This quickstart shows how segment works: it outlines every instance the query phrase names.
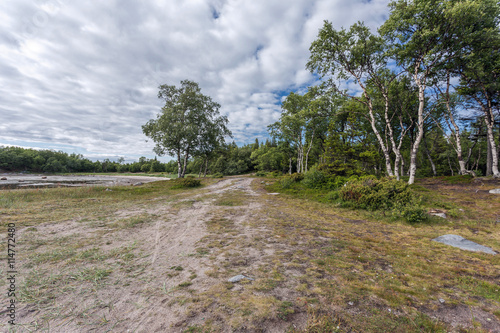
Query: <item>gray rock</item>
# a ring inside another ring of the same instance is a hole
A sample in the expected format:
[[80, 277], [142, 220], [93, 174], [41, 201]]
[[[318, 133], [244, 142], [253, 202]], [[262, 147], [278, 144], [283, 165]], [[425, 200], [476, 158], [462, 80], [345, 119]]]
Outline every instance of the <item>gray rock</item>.
[[438, 212], [440, 213], [430, 213], [430, 215], [440, 217], [446, 219], [447, 217], [445, 213], [444, 213]]
[[494, 194], [500, 194], [500, 188], [498, 189], [493, 189], [489, 191], [489, 193]]
[[476, 243], [457, 235], [450, 234], [446, 235], [443, 235], [432, 240], [438, 242], [448, 245], [459, 248], [465, 250], [476, 252], [482, 252], [495, 255], [497, 253], [490, 248]]
[[228, 282], [230, 282], [235, 283], [240, 281], [244, 279], [253, 280], [255, 279], [248, 277], [247, 277], [243, 275], [238, 275], [233, 277], [229, 279], [228, 278]]
[[268, 195], [278, 195], [281, 193], [268, 193]]
[[446, 303], [445, 302], [445, 300], [441, 298], [439, 298], [439, 302], [442, 304]]
[[2, 177], [1, 179], [0, 177], [0, 180], [7, 180], [7, 178], [6, 177]]
[[107, 188], [106, 187], [105, 191], [113, 191], [111, 189]]
[[142, 182], [138, 182], [138, 183], [133, 184], [133, 186], [139, 186], [144, 184]]

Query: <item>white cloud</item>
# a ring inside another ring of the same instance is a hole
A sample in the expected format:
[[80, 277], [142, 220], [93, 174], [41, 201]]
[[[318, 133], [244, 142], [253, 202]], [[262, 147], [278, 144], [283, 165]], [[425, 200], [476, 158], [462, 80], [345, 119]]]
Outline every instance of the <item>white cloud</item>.
[[189, 79], [199, 82], [203, 91], [222, 105], [221, 111], [229, 116], [231, 129], [237, 142], [252, 142], [256, 136], [262, 137], [267, 125], [277, 120], [283, 92], [301, 89], [314, 78], [305, 68], [309, 53], [309, 47], [326, 19], [339, 28], [361, 20], [374, 29], [383, 22], [388, 13], [387, 0], [305, 0], [281, 1], [258, 0], [252, 1], [223, 0], [88, 2], [76, 3], [64, 0], [33, 1], [19, 0], [0, 2], [0, 138], [4, 141], [43, 142], [47, 144], [76, 146], [96, 156], [100, 154], [135, 156], [152, 155], [153, 144], [141, 133], [141, 126], [160, 110], [161, 101], [156, 98], [158, 84], [179, 84], [180, 80]]

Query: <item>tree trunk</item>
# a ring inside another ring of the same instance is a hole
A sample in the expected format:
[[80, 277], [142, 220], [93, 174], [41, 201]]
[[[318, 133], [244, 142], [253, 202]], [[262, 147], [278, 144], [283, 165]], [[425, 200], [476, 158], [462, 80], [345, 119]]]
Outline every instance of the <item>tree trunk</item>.
[[308, 169], [308, 159], [310, 151], [312, 147], [315, 131], [315, 129], [314, 128], [311, 136], [311, 140], [306, 154], [305, 163], [305, 170], [307, 173]]
[[289, 160], [289, 173], [291, 176], [292, 172], [292, 158], [290, 155]]
[[417, 155], [419, 147], [423, 137], [424, 131], [424, 118], [425, 94], [425, 85], [417, 76], [415, 73], [414, 77], [419, 89], [419, 104], [418, 111], [417, 132], [417, 136], [411, 147], [410, 164], [409, 172], [410, 172], [408, 184], [412, 185], [415, 181], [415, 177], [417, 166]]
[[207, 171], [208, 167], [208, 157], [205, 161], [205, 162], [204, 176], [202, 177], [206, 178]]
[[492, 162], [492, 166], [491, 170], [494, 177], [500, 177], [500, 175], [498, 167], [498, 156], [497, 149], [494, 137], [493, 128], [494, 121], [493, 117], [493, 113], [491, 116], [492, 120], [487, 123], [487, 136], [489, 143], [491, 151]]
[[439, 88], [438, 88], [442, 95], [444, 95], [446, 107], [447, 115], [445, 115], [445, 119], [450, 130], [451, 130], [451, 134], [454, 138], [454, 143], [452, 145], [457, 155], [460, 170], [459, 171], [459, 175], [465, 175], [470, 173], [466, 168], [463, 158], [461, 141], [460, 132], [460, 128], [456, 123], [453, 114], [450, 103], [450, 95], [449, 90], [451, 85], [450, 80], [451, 77], [450, 72], [447, 72], [447, 77], [446, 90], [444, 94], [443, 94]]
[[178, 172], [178, 178], [182, 178], [182, 170], [181, 155], [180, 148], [177, 152], [177, 156]]
[[490, 144], [489, 138], [487, 138], [487, 143], [486, 141], [487, 146], [487, 150], [486, 167], [486, 176], [490, 176], [493, 175], [492, 168], [492, 150]]
[[447, 155], [447, 158], [448, 162], [451, 172], [452, 176], [454, 176], [454, 172], [450, 161], [449, 155]]
[[426, 156], [427, 156], [429, 161], [430, 161], [431, 167], [433, 174], [434, 177], [438, 176], [437, 175], [436, 168], [429, 151], [426, 139], [424, 136], [423, 141], [423, 142], [425, 150]]
[[479, 99], [475, 100], [480, 104], [483, 111], [485, 115], [485, 120], [487, 128], [487, 139], [489, 143], [489, 148], [491, 148], [491, 156], [492, 162], [491, 167], [491, 171], [494, 177], [500, 177], [500, 173], [498, 167], [498, 156], [497, 149], [495, 141], [493, 129], [494, 123], [494, 116], [493, 112], [492, 103], [490, 99], [487, 100], [487, 106]]
[[426, 154], [430, 162], [434, 178], [435, 177], [437, 176], [436, 168], [431, 156], [428, 150], [426, 148]]
[[392, 169], [391, 160], [388, 147], [385, 145], [383, 140], [377, 128], [376, 127], [376, 121], [373, 112], [373, 106], [371, 100], [372, 99], [369, 99], [368, 95], [365, 90], [364, 94], [368, 101], [369, 119], [373, 131], [377, 139], [382, 150], [384, 155], [387, 175], [391, 177], [395, 176]]
[[182, 177], [180, 178], [184, 178], [185, 176], [186, 171], [187, 163], [189, 156], [189, 150], [190, 149], [186, 150], [186, 152], [184, 156], [184, 163], [182, 173]]

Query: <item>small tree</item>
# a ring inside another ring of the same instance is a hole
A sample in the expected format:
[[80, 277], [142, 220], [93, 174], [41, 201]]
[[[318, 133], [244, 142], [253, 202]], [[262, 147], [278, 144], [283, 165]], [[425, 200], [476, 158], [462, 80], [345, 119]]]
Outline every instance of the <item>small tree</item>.
[[204, 154], [215, 146], [212, 141], [221, 141], [225, 135], [232, 135], [226, 126], [228, 121], [226, 116], [219, 116], [220, 105], [207, 96], [202, 94], [198, 83], [184, 79], [179, 88], [175, 86], [163, 85], [159, 86], [158, 98], [165, 100], [165, 105], [156, 119], [152, 119], [142, 126], [143, 133], [157, 143], [153, 151], [160, 156], [167, 154], [177, 157], [178, 177], [183, 178], [185, 174], [188, 160], [190, 156], [199, 154], [202, 150]]

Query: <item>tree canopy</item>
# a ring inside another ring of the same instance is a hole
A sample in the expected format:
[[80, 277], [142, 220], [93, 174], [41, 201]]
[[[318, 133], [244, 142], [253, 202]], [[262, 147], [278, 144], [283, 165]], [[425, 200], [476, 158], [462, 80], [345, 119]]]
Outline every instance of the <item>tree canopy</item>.
[[231, 136], [231, 133], [226, 126], [228, 121], [226, 116], [221, 116], [219, 112], [220, 105], [207, 96], [202, 94], [198, 83], [184, 79], [179, 87], [172, 85], [161, 85], [159, 89], [158, 98], [165, 100], [165, 104], [156, 119], [152, 119], [142, 126], [143, 133], [156, 143], [154, 150], [160, 156], [166, 154], [177, 157], [178, 171], [178, 177], [184, 177], [189, 157], [195, 155], [207, 155], [223, 142], [225, 136]]

